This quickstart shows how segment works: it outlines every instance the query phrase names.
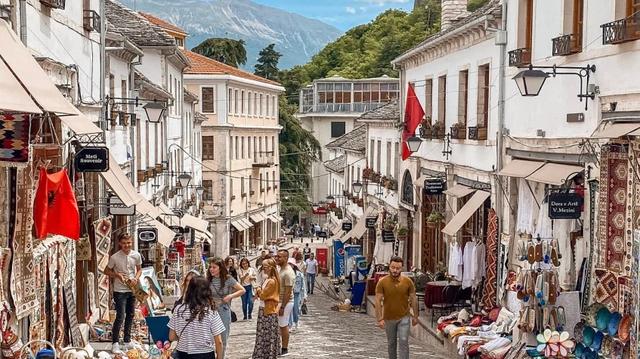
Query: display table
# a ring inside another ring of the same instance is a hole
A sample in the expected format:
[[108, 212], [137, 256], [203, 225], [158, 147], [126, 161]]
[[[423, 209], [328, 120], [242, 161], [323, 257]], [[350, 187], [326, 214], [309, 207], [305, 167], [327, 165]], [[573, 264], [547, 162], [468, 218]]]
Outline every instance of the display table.
[[[425, 288], [424, 303], [426, 308], [432, 308], [432, 304], [441, 303], [444, 301], [444, 290], [446, 286], [454, 286], [460, 288], [462, 283], [455, 281], [445, 281], [439, 281], [431, 282], [427, 283]], [[458, 297], [457, 300], [469, 299], [471, 298]]]

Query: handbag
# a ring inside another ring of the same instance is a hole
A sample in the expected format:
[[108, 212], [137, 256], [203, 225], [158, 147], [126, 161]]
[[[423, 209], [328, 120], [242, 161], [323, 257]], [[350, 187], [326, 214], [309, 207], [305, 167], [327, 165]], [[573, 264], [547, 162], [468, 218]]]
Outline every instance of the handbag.
[[237, 317], [236, 313], [232, 310], [230, 308], [231, 316], [231, 322], [237, 322]]
[[301, 307], [301, 312], [303, 315], [307, 315], [308, 313], [308, 309], [306, 303], [303, 303]]

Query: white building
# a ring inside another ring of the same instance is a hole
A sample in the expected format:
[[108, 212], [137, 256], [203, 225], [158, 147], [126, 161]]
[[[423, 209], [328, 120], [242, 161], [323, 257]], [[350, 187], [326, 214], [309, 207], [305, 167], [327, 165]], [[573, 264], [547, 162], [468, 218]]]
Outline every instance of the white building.
[[[499, 1], [492, 1], [471, 14], [466, 11], [467, 1], [442, 0], [442, 30], [391, 62], [401, 71], [403, 113], [408, 86], [413, 85], [425, 113], [419, 134], [424, 140], [418, 152], [402, 163], [399, 176], [400, 200], [400, 225], [409, 229], [405, 253], [409, 265], [432, 271], [447, 264], [447, 242], [462, 245], [473, 238], [485, 236], [490, 197], [496, 190], [493, 174], [497, 158], [496, 139], [498, 124], [498, 94], [501, 48], [496, 45], [496, 29], [500, 25], [501, 9]], [[424, 189], [426, 179], [446, 181], [447, 191], [443, 194], [428, 194]], [[442, 214], [446, 220], [431, 225], [427, 220], [432, 213]], [[412, 183], [419, 189], [411, 192]]]
[[[365, 112], [376, 108], [398, 97], [398, 80], [384, 76], [380, 78], [360, 79], [353, 80], [335, 76], [330, 78], [315, 80], [312, 84], [301, 90], [300, 97], [300, 109], [297, 115], [305, 129], [311, 132], [319, 142], [322, 149], [320, 158], [325, 161], [331, 159], [329, 150], [325, 148], [328, 143], [349, 132], [355, 128], [354, 120]], [[329, 176], [321, 160], [312, 165], [311, 174], [313, 181], [310, 195], [312, 202], [317, 203], [324, 201], [329, 194]]]
[[224, 256], [264, 245], [278, 237], [281, 219], [279, 208], [280, 189], [279, 146], [278, 137], [282, 127], [278, 124], [278, 95], [285, 90], [279, 84], [189, 51], [184, 51], [191, 63], [185, 74], [185, 82], [188, 90], [199, 95], [200, 101], [196, 110], [207, 118], [202, 124], [203, 184], [207, 201], [205, 208], [206, 218], [210, 223], [216, 239], [212, 251], [215, 255]]

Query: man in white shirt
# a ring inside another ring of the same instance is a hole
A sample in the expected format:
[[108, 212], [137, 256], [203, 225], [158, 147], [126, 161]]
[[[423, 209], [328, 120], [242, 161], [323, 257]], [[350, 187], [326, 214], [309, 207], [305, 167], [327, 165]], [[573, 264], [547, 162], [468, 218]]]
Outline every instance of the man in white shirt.
[[278, 248], [275, 241], [272, 241], [271, 246], [269, 248], [270, 253], [272, 257], [273, 257], [277, 256]]
[[113, 297], [115, 302], [116, 314], [116, 318], [113, 324], [112, 341], [112, 353], [122, 353], [119, 344], [120, 330], [124, 320], [124, 340], [125, 350], [131, 349], [131, 332], [134, 316], [136, 298], [130, 288], [138, 285], [138, 281], [141, 275], [141, 267], [142, 261], [141, 256], [138, 252], [133, 250], [133, 241], [131, 236], [127, 233], [122, 233], [118, 238], [120, 250], [111, 256], [104, 273], [108, 276], [114, 279], [113, 288]]
[[307, 294], [313, 294], [314, 285], [315, 283], [315, 279], [317, 272], [317, 266], [318, 264], [314, 254], [315, 253], [311, 253], [309, 258], [305, 262], [306, 266], [307, 286]]

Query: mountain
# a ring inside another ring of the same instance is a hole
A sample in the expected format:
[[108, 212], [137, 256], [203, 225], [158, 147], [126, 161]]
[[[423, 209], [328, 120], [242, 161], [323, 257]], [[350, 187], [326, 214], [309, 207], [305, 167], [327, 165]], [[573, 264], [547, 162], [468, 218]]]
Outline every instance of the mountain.
[[250, 0], [120, 0], [127, 6], [138, 11], [148, 12], [169, 21], [182, 28], [189, 33], [186, 46], [191, 49], [207, 38], [218, 37], [241, 39], [246, 42], [247, 60], [246, 68], [252, 71], [260, 50], [272, 43], [276, 43], [276, 50], [283, 54], [279, 67], [283, 69], [308, 62], [311, 57], [318, 52], [327, 44], [341, 35], [341, 31], [323, 22], [274, 8], [258, 4]]

